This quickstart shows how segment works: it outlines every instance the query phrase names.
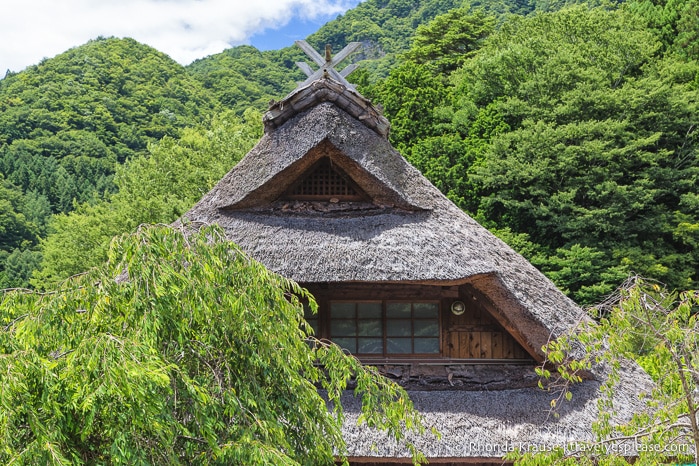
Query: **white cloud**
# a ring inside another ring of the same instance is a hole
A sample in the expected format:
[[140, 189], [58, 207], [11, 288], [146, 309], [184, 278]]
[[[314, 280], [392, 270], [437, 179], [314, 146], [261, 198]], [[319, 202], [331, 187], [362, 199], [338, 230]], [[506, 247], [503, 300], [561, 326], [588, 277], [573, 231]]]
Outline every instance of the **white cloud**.
[[2, 0], [0, 7], [0, 79], [6, 70], [19, 71], [30, 65], [38, 63], [42, 58], [51, 57], [100, 36], [131, 37], [169, 55], [181, 64], [187, 64], [197, 58], [220, 52], [226, 48], [247, 42], [250, 36], [265, 29], [283, 26], [293, 18], [310, 19], [343, 12], [356, 2], [351, 0]]

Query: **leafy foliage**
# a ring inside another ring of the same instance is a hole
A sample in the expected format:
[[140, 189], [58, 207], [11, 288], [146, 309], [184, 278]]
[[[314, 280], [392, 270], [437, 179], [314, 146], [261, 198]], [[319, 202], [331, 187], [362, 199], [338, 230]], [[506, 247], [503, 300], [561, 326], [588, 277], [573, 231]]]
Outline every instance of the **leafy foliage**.
[[655, 32], [662, 42], [665, 50], [672, 53], [676, 53], [690, 59], [699, 57], [699, 23], [697, 19], [699, 12], [699, 2], [695, 0], [662, 0], [658, 1], [646, 0], [638, 0], [629, 4], [630, 8], [637, 13], [640, 18], [646, 21], [647, 27]]
[[[610, 398], [601, 399], [599, 418], [592, 427], [597, 439], [586, 448], [561, 448], [551, 454], [512, 454], [511, 459], [518, 458], [521, 465], [575, 464], [637, 464], [648, 465], [696, 461], [699, 450], [699, 406], [696, 399], [697, 380], [699, 376], [699, 325], [696, 320], [699, 309], [699, 292], [691, 291], [680, 293], [668, 291], [655, 282], [635, 277], [626, 282], [615, 295], [593, 310], [594, 321], [590, 319], [563, 337], [545, 347], [548, 362], [558, 365], [558, 373], [552, 373], [543, 366], [538, 373], [559, 387], [558, 398], [554, 405], [559, 407], [563, 399], [570, 399], [570, 386], [580, 381], [580, 372], [604, 363], [609, 369], [609, 376], [602, 389], [608, 398], [612, 395], [619, 380], [619, 370], [633, 358], [653, 377], [656, 387], [646, 401], [647, 409], [634, 415], [630, 421], [620, 425], [612, 423], [612, 417], [615, 409]], [[639, 455], [628, 463], [624, 454], [634, 450]], [[604, 448], [615, 444], [618, 448]]]
[[[363, 418], [368, 425], [387, 430], [397, 440], [404, 439], [404, 430], [425, 431], [405, 391], [334, 346], [306, 340], [311, 330], [303, 319], [303, 301], [316, 308], [311, 296], [294, 283], [272, 273], [224, 240], [222, 230], [211, 226], [190, 233], [159, 226], [143, 228], [112, 243], [107, 264], [66, 282], [50, 293], [8, 292], [0, 302], [0, 461], [5, 464], [268, 464], [272, 465], [329, 464], [346, 449], [340, 431], [344, 413], [339, 398], [351, 377], [357, 378], [356, 394], [362, 396]], [[317, 391], [316, 384], [324, 390], [325, 398]]]
[[[613, 9], [584, 5], [533, 16], [511, 16], [488, 36], [490, 18], [477, 11], [470, 16], [447, 13], [419, 30], [412, 48], [405, 56], [425, 62], [419, 65], [409, 60], [394, 69], [384, 82], [366, 87], [366, 92], [384, 105], [393, 128], [392, 139], [408, 159], [456, 203], [493, 230], [524, 234], [536, 255], [528, 257], [580, 304], [592, 304], [609, 292], [632, 270], [667, 282], [670, 286], [687, 290], [698, 283], [699, 257], [690, 245], [695, 244], [698, 220], [694, 194], [697, 190], [697, 116], [699, 66], [675, 53], [664, 54], [660, 37], [643, 23], [634, 6]], [[467, 52], [463, 53], [459, 31], [466, 31]]]
[[462, 65], [480, 48], [481, 42], [494, 31], [495, 18], [491, 16], [486, 16], [482, 10], [476, 10], [472, 15], [467, 8], [458, 8], [438, 16], [429, 23], [420, 25], [417, 29], [411, 48], [405, 55], [408, 59], [417, 63], [428, 64], [435, 68], [435, 72], [449, 74], [457, 69]]
[[0, 289], [12, 287], [28, 287], [30, 275], [40, 261], [41, 255], [36, 249], [40, 236], [45, 233], [47, 223], [51, 212], [46, 198], [33, 192], [24, 196], [19, 188], [6, 180], [0, 174]]
[[250, 46], [239, 46], [211, 56], [198, 60], [187, 66], [187, 71], [202, 84], [205, 89], [209, 90], [224, 107], [232, 109], [241, 114], [248, 108], [252, 106], [260, 110], [265, 109], [270, 100], [277, 99], [287, 94], [296, 87], [296, 82], [306, 79], [294, 63], [304, 59], [301, 52], [291, 48], [287, 48], [280, 51], [267, 51], [261, 52]]
[[466, 65], [459, 78], [460, 94], [465, 94], [477, 105], [494, 104], [511, 130], [496, 137], [472, 176], [481, 183], [478, 215], [519, 232], [527, 232], [535, 243], [547, 247], [553, 256], [556, 250], [569, 250], [576, 245], [602, 250], [609, 259], [605, 268], [622, 266], [665, 281], [677, 288], [688, 288], [697, 283], [698, 258], [675, 236], [674, 211], [694, 222], [696, 212], [682, 208], [682, 196], [696, 191], [696, 173], [699, 163], [696, 154], [697, 89], [693, 82], [698, 70], [695, 65], [652, 55], [657, 48], [655, 38], [637, 25], [634, 16], [622, 10], [612, 11], [580, 7], [525, 20], [513, 21], [495, 36], [479, 57]]
[[50, 225], [52, 233], [41, 242], [43, 257], [40, 271], [35, 274], [34, 285], [42, 287], [81, 272], [106, 260], [108, 245], [113, 236], [132, 231], [141, 223], [169, 223], [177, 219], [207, 192], [248, 151], [261, 135], [261, 115], [251, 110], [240, 118], [230, 111], [212, 119], [210, 127], [204, 126], [183, 130], [180, 139], [166, 138], [150, 146], [148, 155], [134, 158], [116, 169], [115, 181], [118, 191], [104, 200], [93, 204], [82, 204], [73, 212], [53, 216]]
[[25, 192], [34, 191], [47, 197], [55, 212], [67, 212], [73, 209], [73, 201], [85, 202], [114, 189], [112, 182], [115, 165], [144, 152], [148, 143], [166, 136], [176, 137], [181, 128], [195, 124], [215, 109], [214, 102], [182, 67], [163, 54], [130, 39], [96, 39], [18, 73], [9, 75], [0, 81], [0, 172]]

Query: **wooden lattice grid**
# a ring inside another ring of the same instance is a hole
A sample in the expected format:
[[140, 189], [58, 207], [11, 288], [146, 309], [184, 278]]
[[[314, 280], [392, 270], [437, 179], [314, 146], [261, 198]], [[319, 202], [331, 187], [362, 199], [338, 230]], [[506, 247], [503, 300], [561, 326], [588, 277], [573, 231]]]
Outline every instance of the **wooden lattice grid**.
[[339, 201], [355, 201], [363, 198], [359, 190], [348, 177], [335, 168], [329, 158], [323, 157], [315, 166], [302, 180], [291, 188], [285, 197], [289, 199], [304, 200], [328, 201], [335, 198]]

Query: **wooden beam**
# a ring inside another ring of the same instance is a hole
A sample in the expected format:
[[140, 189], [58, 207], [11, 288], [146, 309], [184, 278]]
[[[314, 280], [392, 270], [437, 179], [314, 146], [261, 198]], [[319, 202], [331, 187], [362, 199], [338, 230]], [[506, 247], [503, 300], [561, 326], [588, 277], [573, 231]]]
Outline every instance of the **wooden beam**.
[[326, 45], [324, 58], [304, 40], [297, 40], [295, 42], [313, 62], [317, 64], [320, 68], [315, 71], [305, 62], [296, 62], [297, 66], [306, 74], [307, 79], [299, 84], [300, 87], [310, 84], [312, 82], [322, 78], [331, 78], [349, 88], [354, 90], [354, 86], [345, 79], [351, 73], [357, 69], [357, 65], [351, 64], [340, 72], [334, 68], [348, 57], [352, 53], [362, 46], [360, 42], [353, 42], [344, 47], [335, 57], [332, 57], [330, 45]]
[[309, 77], [314, 74], [314, 72], [312, 68], [305, 62], [296, 62], [296, 65]]
[[334, 56], [330, 62], [330, 66], [334, 67], [338, 65], [353, 52], [360, 48], [362, 44], [359, 42], [351, 42], [342, 49], [339, 53]]
[[354, 71], [360, 66], [358, 64], [352, 63], [343, 69], [340, 73], [341, 76], [346, 77]]
[[298, 40], [294, 43], [301, 48], [307, 56], [319, 66], [324, 66], [326, 62], [322, 56], [316, 52], [316, 50], [312, 47], [304, 40]]

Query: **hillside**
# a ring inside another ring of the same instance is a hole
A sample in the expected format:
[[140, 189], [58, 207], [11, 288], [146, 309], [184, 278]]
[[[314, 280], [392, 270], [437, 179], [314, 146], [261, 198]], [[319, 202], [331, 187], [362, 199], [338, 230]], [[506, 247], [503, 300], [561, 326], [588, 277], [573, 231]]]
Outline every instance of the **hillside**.
[[[645, 0], [598, 7], [573, 1], [482, 1], [473, 9], [456, 0], [367, 0], [307, 38], [317, 50], [329, 42], [336, 52], [349, 41], [362, 41], [364, 48], [350, 59], [362, 65], [353, 77], [362, 93], [382, 106], [392, 125], [391, 142], [449, 198], [517, 249], [581, 304], [591, 304], [614, 289], [631, 271], [686, 289], [699, 284], [699, 132], [699, 89], [697, 0], [677, 3]], [[98, 39], [0, 81], [0, 232], [0, 286], [26, 286], [33, 275], [35, 285], [69, 276], [103, 260], [110, 237], [144, 222], [170, 222], [202, 195], [258, 139], [260, 115], [243, 113], [250, 106], [263, 111], [269, 100], [285, 96], [303, 76], [294, 63], [306, 59], [297, 47], [261, 52], [251, 47], [236, 47], [182, 67], [157, 51], [127, 39]]]
[[94, 202], [116, 189], [113, 179], [117, 165], [145, 154], [148, 145], [166, 136], [178, 137], [183, 128], [202, 122], [218, 108], [218, 104], [184, 68], [162, 53], [130, 39], [101, 38], [75, 48], [16, 74], [9, 74], [0, 81], [0, 231], [0, 288], [8, 286], [26, 286], [29, 278], [41, 259], [37, 246], [40, 238], [46, 237], [51, 214], [72, 211], [77, 203]]
[[[318, 50], [322, 50], [327, 43], [337, 52], [347, 44], [355, 41], [363, 43], [363, 48], [350, 58], [351, 62], [362, 62], [363, 73], [359, 79], [371, 83], [384, 79], [399, 60], [400, 54], [409, 50], [416, 30], [421, 25], [426, 25], [436, 17], [454, 9], [466, 6], [492, 14], [501, 22], [509, 15], [526, 15], [538, 12], [557, 10], [567, 5], [579, 3], [583, 0], [480, 0], [469, 2], [462, 0], [367, 0], [328, 23], [307, 38], [308, 42]], [[295, 45], [274, 51], [261, 51], [249, 46], [238, 46], [198, 60], [187, 66], [188, 71], [217, 97], [223, 105], [240, 113], [250, 105], [263, 110], [270, 100], [281, 98], [293, 89], [297, 81], [306, 79], [294, 63], [308, 60]]]
[[177, 136], [179, 129], [189, 126], [213, 112], [218, 105], [181, 66], [162, 53], [130, 39], [96, 39], [18, 73], [9, 75], [0, 81], [0, 173], [25, 192], [34, 192], [47, 198], [54, 213], [72, 210], [73, 201], [84, 202], [113, 189], [111, 179], [115, 165], [144, 152], [148, 143], [156, 141], [166, 135]]
[[[307, 41], [318, 50], [322, 50], [327, 43], [336, 51], [341, 50], [347, 43], [355, 41], [362, 42], [365, 47], [351, 58], [352, 63], [364, 60], [363, 67], [370, 70], [370, 81], [386, 77], [391, 66], [395, 63], [397, 54], [408, 50], [416, 28], [421, 24], [426, 24], [436, 16], [461, 5], [463, 0], [420, 0], [416, 1], [390, 0], [367, 0], [321, 27], [318, 31], [308, 37]], [[296, 83], [306, 78], [294, 63], [298, 61], [308, 61], [307, 57], [295, 45], [276, 51], [261, 51], [249, 46], [239, 46], [194, 62], [187, 67], [188, 71], [216, 96], [223, 105], [240, 113], [251, 104], [263, 110], [271, 99], [279, 99], [295, 88]]]
[[187, 66], [187, 71], [224, 106], [242, 114], [245, 109], [251, 106], [261, 110], [266, 109], [268, 102], [273, 99], [279, 99], [295, 88], [297, 81], [302, 80], [304, 74], [295, 66], [296, 61], [302, 60], [302, 56], [293, 48], [287, 48], [280, 51], [260, 51], [250, 46], [238, 46], [217, 54], [198, 60]]

